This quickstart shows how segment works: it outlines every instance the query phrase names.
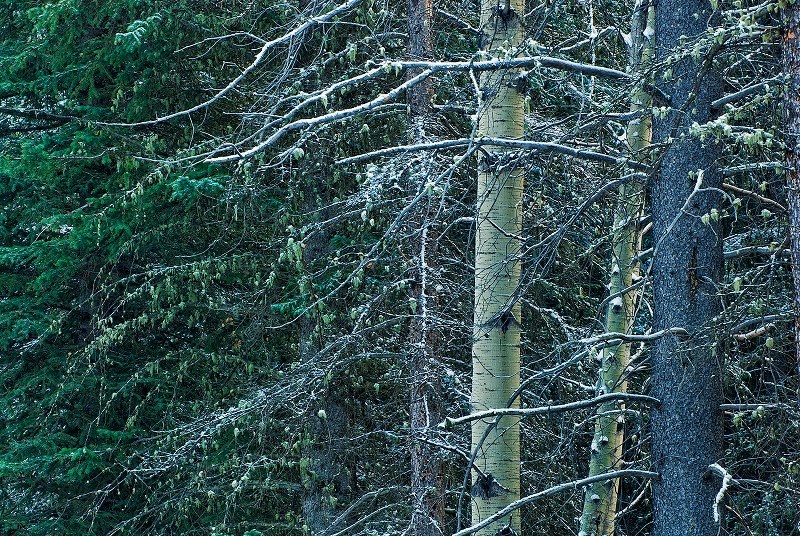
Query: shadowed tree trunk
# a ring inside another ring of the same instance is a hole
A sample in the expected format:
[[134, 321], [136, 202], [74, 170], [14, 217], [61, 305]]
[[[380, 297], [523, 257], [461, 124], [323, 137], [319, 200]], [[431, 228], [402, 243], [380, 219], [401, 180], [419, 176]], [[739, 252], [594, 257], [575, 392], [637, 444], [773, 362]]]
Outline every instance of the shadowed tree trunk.
[[[670, 111], [654, 123], [656, 142], [667, 144], [652, 185], [651, 195], [654, 242], [653, 278], [654, 296], [654, 331], [675, 327], [685, 327], [691, 335], [683, 341], [674, 336], [662, 337], [655, 342], [651, 357], [653, 394], [663, 403], [652, 411], [652, 460], [661, 477], [653, 482], [654, 506], [652, 535], [657, 536], [716, 536], [719, 528], [713, 518], [712, 507], [720, 482], [708, 472], [708, 466], [718, 460], [722, 452], [722, 422], [720, 408], [722, 397], [722, 357], [715, 346], [712, 321], [721, 308], [717, 293], [723, 267], [721, 228], [715, 219], [700, 218], [719, 206], [720, 194], [710, 188], [721, 188], [721, 175], [716, 162], [719, 149], [712, 136], [703, 139], [688, 132], [694, 121], [701, 125], [711, 119], [711, 102], [720, 96], [721, 78], [713, 69], [709, 58], [684, 53], [680, 58], [673, 57], [668, 70], [657, 82], [672, 99]], [[691, 50], [693, 42], [705, 32], [712, 15], [711, 5], [705, 0], [656, 0], [656, 58], [660, 64], [679, 50]]]
[[787, 195], [789, 218], [794, 296], [796, 354], [798, 371], [800, 371], [800, 5], [796, 2], [787, 5], [784, 9], [783, 66], [786, 82], [784, 102], [785, 124]]
[[[517, 294], [521, 271], [520, 252], [521, 242], [523, 174], [515, 164], [514, 155], [506, 150], [490, 148], [480, 156], [477, 189], [477, 225], [475, 253], [475, 292], [473, 342], [472, 410], [477, 411], [505, 407], [519, 385], [520, 357], [520, 305]], [[495, 419], [476, 420], [472, 425], [472, 449], [478, 449], [476, 464], [485, 474], [491, 474], [507, 491], [496, 496], [472, 498], [472, 524], [477, 523], [518, 498], [520, 491], [520, 451], [518, 418], [503, 417], [481, 444], [486, 429]], [[478, 135], [517, 139], [523, 138], [523, 97], [512, 82], [515, 72], [506, 70], [481, 74]], [[509, 49], [519, 45], [523, 39], [521, 20], [524, 10], [524, 0], [499, 3], [493, 0], [483, 0], [481, 7], [482, 48], [487, 57], [504, 57]], [[479, 535], [494, 535], [506, 519], [483, 528]], [[520, 517], [513, 516], [515, 530], [520, 531]], [[479, 476], [473, 472], [473, 483]]]
[[[413, 278], [409, 298], [415, 307], [409, 328], [410, 393], [411, 475], [412, 506], [411, 533], [415, 536], [437, 536], [444, 533], [445, 488], [441, 460], [436, 448], [425, 441], [442, 417], [439, 372], [437, 364], [440, 343], [435, 324], [438, 317], [438, 303], [433, 279], [437, 268], [437, 241], [436, 230], [429, 218], [430, 205], [422, 198], [413, 213], [407, 234], [412, 242]], [[408, 51], [409, 59], [433, 59], [432, 0], [407, 0], [409, 34]], [[407, 97], [409, 106], [408, 135], [410, 144], [421, 143], [428, 139], [432, 116], [432, 80], [429, 78], [408, 90]], [[430, 174], [427, 157], [423, 157], [411, 171], [417, 175], [410, 183], [418, 188], [410, 194], [424, 190]], [[411, 69], [407, 77], [415, 77], [419, 72]]]
[[438, 302], [432, 282], [432, 274], [436, 269], [436, 242], [433, 230], [426, 228], [428, 223], [424, 209], [419, 209], [413, 223], [421, 227], [419, 233], [412, 235], [412, 239], [417, 239], [415, 279], [410, 288], [410, 297], [417, 310], [411, 320], [409, 335], [410, 381], [411, 485], [413, 506], [412, 521], [412, 534], [419, 536], [436, 536], [444, 533], [444, 518], [445, 490], [441, 459], [436, 448], [426, 441], [442, 418], [441, 395], [437, 358], [441, 342], [436, 330]]
[[[636, 256], [641, 248], [639, 223], [643, 201], [643, 183], [639, 180], [633, 180], [619, 188], [615, 209], [609, 291], [611, 297], [606, 316], [605, 328], [607, 332], [629, 333], [632, 329], [636, 313], [638, 289], [625, 292], [640, 275]], [[624, 402], [610, 402], [598, 406], [594, 435], [590, 450], [589, 477], [622, 468], [622, 451], [624, 436]], [[619, 479], [591, 484], [587, 489], [580, 526], [579, 536], [612, 536], [615, 531], [615, 519], [619, 489]], [[629, 72], [634, 76], [643, 77], [652, 59], [653, 12], [648, 1], [638, 0], [634, 8], [631, 21], [629, 57]], [[627, 370], [630, 360], [630, 342], [603, 349], [598, 382], [598, 394], [627, 391]], [[627, 127], [627, 144], [632, 159], [642, 158], [651, 141], [652, 127], [649, 112], [651, 101], [649, 94], [643, 89], [643, 81], [632, 94], [631, 112], [646, 112], [644, 116], [631, 120]]]
[[[433, 60], [432, 5], [432, 0], [407, 0], [409, 38], [408, 45], [408, 59], [413, 60]], [[411, 142], [418, 141], [426, 136], [425, 127], [429, 126], [433, 110], [432, 96], [433, 92], [433, 79], [429, 77], [407, 90], [407, 98], [409, 106], [409, 135]], [[407, 79], [411, 79], [420, 73], [420, 69], [410, 69], [407, 74]]]
[[[350, 494], [351, 476], [347, 466], [348, 450], [348, 436], [351, 418], [347, 397], [337, 391], [337, 383], [335, 377], [318, 395], [306, 418], [305, 431], [309, 436], [302, 453], [307, 465], [302, 474], [304, 490], [302, 509], [304, 522], [311, 535], [322, 535], [328, 533], [332, 523], [340, 510], [336, 506], [337, 499]], [[297, 319], [300, 358], [304, 362], [311, 360], [321, 348], [317, 314]], [[326, 258], [329, 236], [323, 228], [307, 236], [304, 241], [302, 262], [306, 271], [313, 273], [315, 265]], [[315, 213], [319, 187], [325, 180], [314, 167], [315, 159], [309, 158], [303, 163], [308, 177], [304, 192], [305, 198], [302, 203], [305, 213]], [[314, 292], [313, 282], [309, 281], [310, 291]]]

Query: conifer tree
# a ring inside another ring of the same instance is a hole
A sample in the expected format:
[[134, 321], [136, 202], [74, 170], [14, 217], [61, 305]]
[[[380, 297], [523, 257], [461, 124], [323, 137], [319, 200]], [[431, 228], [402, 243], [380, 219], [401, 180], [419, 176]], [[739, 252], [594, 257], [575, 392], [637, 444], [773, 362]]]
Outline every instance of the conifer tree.
[[[722, 452], [722, 360], [714, 330], [715, 317], [721, 308], [718, 290], [723, 268], [721, 228], [717, 220], [702, 216], [719, 210], [722, 179], [718, 161], [720, 146], [710, 137], [702, 138], [688, 129], [694, 123], [703, 125], [714, 117], [711, 104], [721, 94], [721, 78], [714, 65], [713, 51], [706, 37], [709, 23], [714, 20], [714, 9], [706, 0], [668, 1], [655, 4], [655, 42], [657, 63], [669, 66], [662, 73], [662, 86], [670, 99], [666, 111], [654, 121], [654, 142], [665, 144], [651, 188], [651, 210], [653, 218], [653, 258], [654, 330], [681, 328], [688, 330], [689, 337], [665, 336], [655, 341], [652, 353], [652, 394], [662, 402], [651, 410], [653, 464], [661, 477], [653, 483], [653, 536], [714, 536], [719, 530], [711, 509], [720, 483], [709, 474], [709, 466], [718, 460]], [[697, 47], [701, 54], [692, 54], [691, 47]]]

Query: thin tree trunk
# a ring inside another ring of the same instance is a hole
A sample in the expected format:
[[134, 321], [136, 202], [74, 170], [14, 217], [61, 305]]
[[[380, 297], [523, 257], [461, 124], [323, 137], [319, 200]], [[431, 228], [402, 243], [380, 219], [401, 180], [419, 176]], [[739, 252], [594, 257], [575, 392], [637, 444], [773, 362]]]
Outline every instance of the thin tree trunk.
[[[307, 462], [306, 469], [301, 473], [304, 488], [302, 503], [303, 519], [310, 535], [319, 535], [327, 533], [339, 511], [336, 507], [336, 500], [350, 494], [351, 476], [347, 466], [348, 449], [347, 440], [351, 419], [348, 407], [348, 401], [336, 392], [336, 382], [332, 381], [325, 387], [306, 416], [305, 430], [310, 439], [303, 448], [303, 456]], [[297, 322], [300, 360], [304, 362], [310, 361], [321, 348], [317, 327], [318, 319], [314, 316], [302, 316]], [[314, 270], [314, 265], [326, 257], [329, 237], [325, 230], [319, 230], [305, 237], [302, 262], [306, 270]], [[305, 213], [314, 213], [317, 208], [314, 201], [318, 194], [318, 184], [323, 184], [328, 178], [308, 170], [308, 183], [302, 207]], [[311, 157], [304, 164], [309, 170], [314, 170]]]
[[[516, 295], [521, 274], [520, 250], [521, 242], [523, 174], [515, 164], [513, 153], [494, 148], [482, 154], [479, 163], [477, 191], [477, 222], [475, 268], [475, 291], [473, 344], [472, 407], [474, 411], [506, 407], [512, 394], [519, 385], [520, 357], [520, 305]], [[518, 419], [504, 417], [481, 444], [485, 431], [494, 419], [474, 421], [472, 427], [472, 450], [478, 449], [477, 464], [485, 474], [491, 474], [506, 491], [495, 496], [483, 497], [472, 495], [472, 524], [491, 515], [520, 496], [520, 448]], [[501, 71], [482, 73], [480, 80], [481, 105], [478, 136], [483, 135], [518, 139], [523, 137], [523, 98], [512, 82], [516, 72]], [[489, 57], [502, 57], [508, 49], [519, 45], [523, 39], [521, 17], [524, 12], [524, 0], [499, 3], [494, 0], [483, 0], [481, 8], [482, 48]], [[494, 535], [501, 525], [499, 521], [480, 530], [479, 535]], [[512, 525], [519, 531], [520, 519], [515, 515]], [[473, 472], [473, 483], [479, 476]]]
[[785, 126], [787, 191], [794, 291], [795, 333], [797, 367], [800, 372], [800, 5], [796, 2], [787, 5], [784, 9], [783, 66], [786, 82], [784, 102], [785, 116]]
[[[412, 505], [411, 533], [415, 536], [438, 536], [444, 533], [445, 488], [441, 460], [436, 449], [424, 441], [442, 417], [437, 357], [440, 350], [440, 342], [434, 323], [437, 317], [438, 303], [433, 279], [437, 266], [437, 238], [435, 228], [429, 224], [427, 204], [420, 201], [411, 219], [409, 232], [412, 242], [412, 257], [416, 262], [409, 296], [417, 308], [411, 319], [409, 334], [410, 382], [411, 481]], [[433, 59], [432, 0], [407, 0], [409, 34], [408, 55], [410, 59]], [[432, 116], [432, 80], [428, 79], [409, 89], [407, 96], [409, 106], [408, 133], [410, 144], [423, 143], [427, 138]], [[430, 173], [426, 158], [412, 171], [419, 174], [412, 184], [419, 184], [422, 191]], [[418, 72], [408, 72], [409, 77], [417, 76]]]
[[[705, 124], [711, 117], [711, 102], [721, 95], [721, 77], [711, 69], [711, 60], [686, 53], [673, 59], [661, 85], [672, 99], [670, 112], [655, 121], [655, 140], [669, 145], [661, 159], [651, 192], [654, 242], [653, 278], [654, 298], [654, 331], [677, 326], [686, 328], [691, 335], [682, 341], [675, 336], [662, 337], [655, 342], [651, 357], [653, 394], [663, 403], [651, 413], [653, 463], [661, 477], [653, 482], [653, 536], [716, 536], [719, 528], [712, 515], [712, 508], [720, 482], [709, 473], [708, 466], [718, 460], [722, 452], [722, 358], [715, 344], [712, 321], [721, 308], [718, 293], [723, 267], [721, 228], [714, 218], [705, 223], [700, 218], [719, 206], [720, 194], [721, 176], [717, 163], [719, 148], [712, 138], [688, 134], [691, 123]], [[706, 0], [657, 0], [656, 5], [656, 55], [659, 65], [681, 48], [686, 52], [707, 29], [713, 10]]]
[[[408, 24], [409, 31], [408, 56], [410, 60], [433, 60], [432, 0], [407, 0]], [[433, 109], [432, 97], [433, 91], [433, 81], [430, 77], [410, 88], [407, 93], [407, 98], [409, 106], [409, 136], [412, 142], [426, 136], [425, 128], [429, 124]], [[419, 74], [420, 69], [410, 69], [406, 78], [411, 79]]]
[[426, 222], [423, 214], [414, 222], [423, 225], [422, 231], [412, 237], [419, 240], [416, 259], [418, 263], [415, 282], [411, 286], [410, 296], [416, 303], [417, 311], [412, 318], [409, 335], [409, 348], [411, 373], [410, 400], [411, 464], [411, 486], [413, 506], [412, 519], [412, 533], [416, 536], [437, 536], [444, 533], [445, 485], [442, 470], [442, 463], [437, 449], [425, 441], [442, 417], [439, 375], [436, 358], [440, 348], [440, 341], [434, 325], [438, 303], [430, 275], [435, 271], [436, 241], [425, 227]]
[[[605, 328], [607, 332], [629, 333], [635, 320], [638, 290], [628, 290], [640, 273], [636, 256], [641, 248], [639, 224], [643, 201], [643, 183], [637, 179], [620, 187], [615, 211], [612, 241], [611, 277], [609, 287], [611, 299], [607, 310]], [[598, 406], [594, 434], [590, 451], [589, 477], [622, 468], [624, 432], [624, 402], [612, 402]], [[612, 536], [615, 531], [615, 519], [619, 489], [619, 479], [594, 483], [587, 488], [581, 521], [579, 536]], [[652, 54], [653, 11], [646, 1], [639, 0], [634, 8], [631, 21], [631, 40], [629, 52], [629, 71], [633, 76], [642, 75], [649, 65]], [[627, 370], [630, 360], [630, 342], [603, 349], [597, 393], [627, 392]], [[632, 94], [631, 112], [646, 112], [644, 116], [630, 121], [627, 127], [627, 142], [631, 158], [641, 158], [651, 141], [652, 125], [648, 111], [651, 106], [650, 96], [641, 85]]]

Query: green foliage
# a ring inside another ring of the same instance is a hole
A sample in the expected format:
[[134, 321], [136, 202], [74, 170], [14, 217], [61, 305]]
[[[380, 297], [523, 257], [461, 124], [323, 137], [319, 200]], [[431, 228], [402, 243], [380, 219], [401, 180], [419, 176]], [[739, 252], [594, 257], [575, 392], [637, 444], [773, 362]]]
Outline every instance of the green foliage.
[[[343, 122], [293, 129], [252, 159], [213, 166], [204, 157], [245, 150], [285, 124], [360, 105], [396, 87], [406, 74], [391, 72], [320, 96], [327, 87], [363, 74], [382, 61], [405, 58], [403, 7], [393, 2], [365, 2], [337, 19], [267, 53], [259, 67], [224, 97], [188, 116], [133, 128], [111, 124], [151, 120], [203, 103], [240, 74], [264, 45], [317, 13], [300, 4], [173, 0], [15, 0], [0, 7], [0, 524], [0, 533], [53, 534], [304, 534], [311, 490], [336, 514], [365, 534], [402, 534], [413, 509], [407, 494], [408, 474], [408, 330], [414, 272], [419, 231], [408, 222], [412, 201], [436, 241], [438, 264], [431, 269], [431, 287], [440, 305], [432, 330], [443, 342], [436, 369], [447, 415], [468, 413], [471, 327], [475, 157], [448, 149], [343, 167], [335, 160], [406, 142], [403, 98]], [[555, 155], [521, 158], [526, 173], [523, 317], [524, 376], [569, 363], [558, 375], [531, 382], [521, 397], [524, 406], [586, 398], [596, 372], [592, 357], [570, 361], [586, 349], [575, 341], [597, 332], [610, 254], [608, 197], [582, 205], [620, 169]], [[725, 338], [727, 400], [788, 403], [797, 388], [789, 326], [790, 267], [777, 256], [740, 255], [728, 260], [721, 333], [751, 319], [779, 314], [775, 330], [738, 343]], [[760, 481], [752, 490], [728, 491], [744, 521], [730, 521], [730, 534], [778, 534], [792, 534], [798, 481], [797, 431], [790, 416], [747, 412], [729, 414], [727, 463], [735, 477]], [[566, 140], [624, 155], [615, 111], [626, 111], [627, 93], [617, 81], [590, 79], [545, 69], [528, 72], [526, 131], [536, 141]], [[524, 488], [532, 492], [579, 476], [588, 456], [589, 412], [525, 423]], [[728, 142], [724, 165], [780, 161], [782, 148], [776, 125], [778, 89], [730, 106], [714, 124], [697, 125], [694, 134]], [[559, 53], [577, 61], [624, 66], [624, 44], [607, 36], [592, 45], [576, 45], [586, 31], [586, 3], [554, 4], [529, 9], [527, 53]], [[719, 207], [729, 249], [759, 246], [779, 250], [787, 227], [784, 213], [755, 195]], [[468, 72], [441, 73], [435, 87], [436, 120], [428, 133], [439, 139], [470, 136], [476, 95]], [[773, 75], [774, 52], [742, 36], [717, 56], [732, 90]], [[564, 531], [581, 505], [577, 493], [565, 503], [562, 495], [523, 513], [523, 522], [544, 531]], [[436, 19], [438, 55], [451, 61], [473, 59], [478, 37], [444, 16]], [[765, 167], [734, 176], [731, 183], [781, 202], [784, 176]], [[629, 417], [626, 456], [630, 462], [647, 462], [646, 413]], [[629, 6], [615, 2], [594, 3], [596, 28], [626, 25]], [[464, 458], [446, 450], [448, 489], [460, 492]], [[476, 27], [477, 15], [458, 2], [436, 5]], [[627, 535], [647, 529], [645, 507], [623, 520]], [[466, 434], [434, 431], [432, 438], [466, 450]], [[649, 326], [647, 286], [636, 333]], [[646, 374], [637, 370], [630, 386], [646, 391]], [[432, 170], [424, 179], [414, 172], [423, 160]], [[623, 488], [623, 501], [632, 502], [639, 490]], [[754, 48], [749, 61], [739, 61], [742, 47]], [[327, 475], [320, 465], [324, 457], [337, 470]], [[755, 463], [751, 457], [764, 451], [769, 461]]]

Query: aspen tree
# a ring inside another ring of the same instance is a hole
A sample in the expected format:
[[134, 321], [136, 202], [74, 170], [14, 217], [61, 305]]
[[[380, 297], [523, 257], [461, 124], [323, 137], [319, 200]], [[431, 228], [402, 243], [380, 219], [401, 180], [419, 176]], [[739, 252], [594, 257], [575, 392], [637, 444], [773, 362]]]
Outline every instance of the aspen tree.
[[[640, 180], [634, 179], [619, 188], [612, 232], [611, 274], [609, 287], [610, 297], [605, 323], [606, 332], [629, 333], [634, 323], [638, 291], [630, 288], [639, 277], [639, 267], [636, 257], [641, 248], [641, 239], [639, 225], [643, 200], [643, 185]], [[622, 467], [625, 403], [612, 401], [598, 406], [594, 434], [590, 449], [589, 477]], [[619, 479], [595, 483], [587, 488], [579, 532], [583, 536], [614, 535]], [[629, 70], [632, 76], [643, 76], [651, 62], [654, 13], [647, 0], [638, 0], [632, 13], [629, 47]], [[604, 349], [602, 354], [598, 382], [598, 394], [627, 391], [627, 379], [631, 343], [624, 342]], [[649, 113], [651, 98], [640, 83], [633, 93], [630, 107], [632, 112], [643, 114], [630, 121], [627, 126], [627, 143], [632, 159], [640, 158], [651, 143], [652, 125]]]
[[[509, 149], [490, 147], [480, 155], [477, 190], [477, 225], [475, 253], [475, 293], [473, 339], [472, 406], [474, 411], [506, 407], [520, 380], [520, 305], [516, 295], [521, 274], [520, 249], [521, 242], [523, 173], [515, 164], [514, 155]], [[518, 418], [503, 417], [484, 438], [484, 434], [495, 419], [477, 420], [472, 425], [472, 449], [478, 449], [477, 464], [486, 475], [491, 474], [505, 490], [496, 496], [472, 497], [472, 524], [489, 516], [519, 497], [520, 449]], [[480, 77], [478, 136], [519, 139], [524, 135], [523, 115], [524, 99], [512, 82], [517, 72], [506, 70], [483, 73]], [[524, 0], [514, 0], [499, 4], [493, 0], [483, 0], [481, 7], [481, 55], [490, 58], [512, 57], [523, 40], [522, 15], [524, 11]], [[506, 519], [481, 529], [479, 535], [493, 535], [510, 520]], [[511, 523], [518, 532], [521, 518], [512, 516]], [[473, 483], [480, 476], [473, 473]]]

